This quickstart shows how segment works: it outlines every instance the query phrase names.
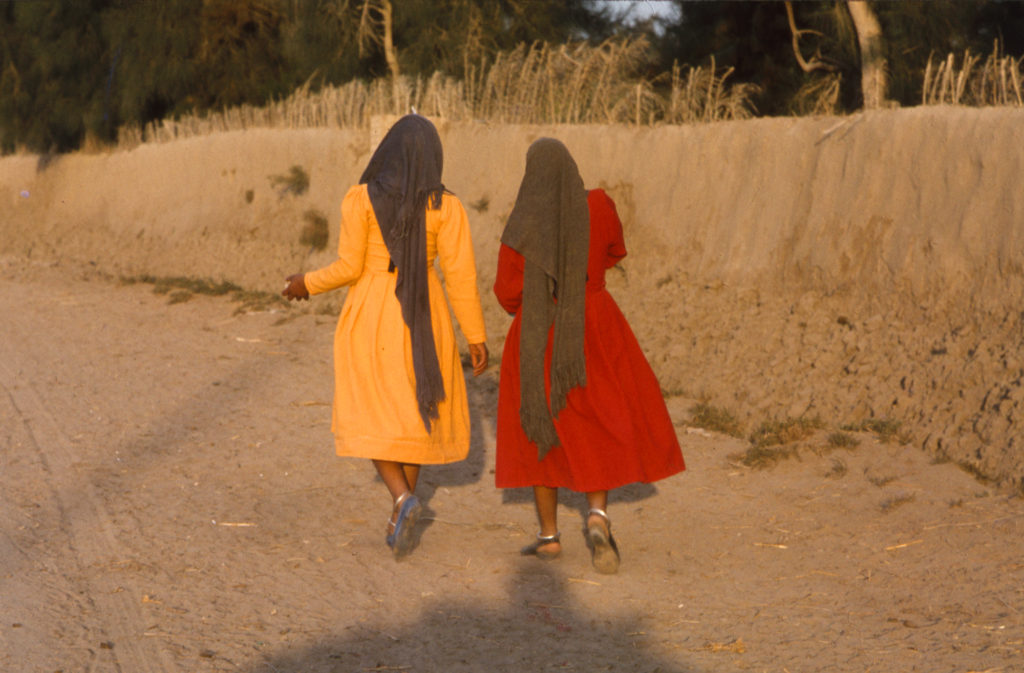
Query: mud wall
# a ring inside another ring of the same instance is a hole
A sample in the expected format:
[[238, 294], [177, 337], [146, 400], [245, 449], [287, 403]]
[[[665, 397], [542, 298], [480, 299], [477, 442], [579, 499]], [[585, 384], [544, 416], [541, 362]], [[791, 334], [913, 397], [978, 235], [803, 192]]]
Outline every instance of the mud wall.
[[[499, 352], [507, 320], [490, 296], [500, 231], [514, 200], [529, 143], [544, 135], [559, 137], [573, 151], [587, 185], [605, 187], [617, 202], [630, 254], [608, 279], [668, 393], [703, 399], [734, 412], [750, 426], [766, 419], [812, 415], [835, 427], [868, 419], [899, 420], [906, 440], [1016, 489], [1024, 487], [1024, 459], [1018, 427], [1024, 415], [1021, 306], [1024, 250], [1024, 109], [920, 108], [816, 119], [770, 119], [648, 129], [590, 126], [504, 126], [438, 123], [446, 151], [445, 183], [464, 201], [470, 214], [492, 347]], [[31, 155], [0, 158], [0, 254], [90, 263], [114, 275], [200, 276], [276, 292], [285, 274], [326, 264], [333, 255], [340, 199], [368, 161], [373, 132], [247, 130], [105, 154], [76, 154], [45, 162]], [[332, 233], [327, 251], [315, 252], [298, 241], [308, 213], [327, 215]], [[296, 195], [274, 180], [298, 164], [310, 177], [309, 191]], [[335, 305], [341, 297], [317, 299]]]

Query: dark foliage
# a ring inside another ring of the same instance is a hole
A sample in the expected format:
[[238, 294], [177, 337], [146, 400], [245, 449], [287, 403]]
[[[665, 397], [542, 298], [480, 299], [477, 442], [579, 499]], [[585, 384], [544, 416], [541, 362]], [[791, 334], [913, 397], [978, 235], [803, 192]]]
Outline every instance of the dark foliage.
[[[156, 2], [125, 0], [0, 0], [0, 153], [24, 147], [34, 151], [66, 151], [79, 147], [87, 136], [111, 143], [120, 125], [144, 125], [155, 120], [242, 104], [261, 105], [303, 86], [317, 87], [362, 78], [385, 76], [388, 72], [380, 47], [359, 36], [365, 0], [162, 0]], [[403, 0], [394, 2], [394, 40], [403, 74], [428, 75], [438, 70], [459, 77], [470, 63], [522, 42], [561, 42], [586, 36], [599, 38], [609, 34], [610, 26], [603, 14], [579, 0], [552, 3], [542, 0]]]
[[579, 0], [552, 2], [544, 0], [452, 0], [442, 3], [431, 0], [404, 0], [396, 17], [396, 40], [403, 68], [411, 74], [428, 75], [436, 71], [458, 77], [464, 75], [468, 66], [479, 62], [481, 57], [512, 49], [519, 44], [539, 42], [557, 43], [588, 38], [598, 40], [610, 34], [612, 26], [605, 16]]
[[[784, 3], [773, 0], [750, 2], [692, 2], [673, 0], [680, 8], [680, 20], [668, 26], [660, 41], [660, 69], [667, 69], [674, 62], [703, 67], [714, 57], [716, 66], [736, 68], [731, 80], [759, 84], [762, 93], [755, 103], [761, 115], [792, 115], [797, 92], [825, 74], [821, 70], [805, 74], [794, 57], [791, 34]], [[869, 2], [879, 18], [886, 43], [892, 99], [905, 106], [920, 103], [922, 74], [930, 54], [942, 57], [952, 52], [961, 56], [966, 48], [977, 54], [991, 54], [997, 39], [1005, 54], [1024, 54], [1024, 3], [1010, 0], [935, 0], [927, 2]], [[816, 54], [841, 76], [840, 106], [848, 112], [861, 106], [858, 46], [845, 1], [802, 1], [793, 3], [797, 28], [812, 31], [801, 36], [801, 50], [808, 57]]]
[[[311, 89], [389, 74], [379, 40], [366, 39], [365, 5], [379, 0], [0, 0], [0, 153], [23, 147], [41, 153], [79, 148], [86, 138], [112, 142], [120, 127], [241, 104], [262, 105], [306, 85]], [[794, 58], [785, 8], [782, 2], [676, 2], [680, 17], [655, 34], [652, 23], [629, 27], [617, 24], [599, 3], [577, 0], [393, 0], [393, 42], [402, 74], [427, 76], [437, 71], [459, 78], [483, 59], [524, 42], [561, 43], [582, 38], [597, 41], [621, 32], [649, 31], [659, 50], [641, 70], [650, 77], [668, 71], [674, 62], [686, 65], [735, 68], [729, 81], [757, 84], [763, 94], [755, 102], [761, 115], [800, 113], [793, 100], [822, 74], [802, 72]], [[920, 76], [929, 55], [961, 54], [967, 47], [977, 54], [990, 54], [997, 40], [1006, 54], [1024, 53], [1024, 3], [1006, 0], [936, 0], [932, 2], [873, 2], [887, 40], [892, 99], [909, 106], [920, 99]], [[802, 36], [801, 49], [830, 63], [841, 77], [840, 106], [849, 111], [860, 106], [858, 48], [844, 2], [793, 2], [799, 28], [815, 31]]]

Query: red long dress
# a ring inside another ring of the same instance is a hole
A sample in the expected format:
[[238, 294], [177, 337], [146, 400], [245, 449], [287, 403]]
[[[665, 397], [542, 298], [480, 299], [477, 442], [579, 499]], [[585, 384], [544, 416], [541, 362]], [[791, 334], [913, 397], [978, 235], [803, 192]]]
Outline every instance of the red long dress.
[[[554, 421], [562, 445], [551, 449], [542, 462], [537, 460], [537, 446], [527, 438], [520, 424], [520, 334], [524, 260], [519, 253], [503, 244], [500, 249], [494, 292], [502, 308], [515, 315], [506, 340], [501, 365], [496, 438], [496, 487], [505, 488], [534, 486], [563, 487], [579, 492], [609, 490], [629, 483], [658, 481], [686, 469], [681, 450], [657, 380], [627, 322], [605, 285], [605, 272], [626, 255], [621, 225], [613, 200], [602, 189], [589, 190], [590, 238], [585, 304], [584, 347], [587, 385], [570, 390], [566, 407]], [[551, 337], [549, 332], [546, 374], [551, 355]]]

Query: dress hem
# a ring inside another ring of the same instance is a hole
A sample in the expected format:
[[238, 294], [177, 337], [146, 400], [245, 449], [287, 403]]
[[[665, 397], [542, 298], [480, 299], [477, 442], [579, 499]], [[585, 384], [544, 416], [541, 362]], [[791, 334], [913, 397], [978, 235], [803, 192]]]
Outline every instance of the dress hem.
[[428, 443], [416, 440], [404, 441], [392, 439], [377, 439], [365, 438], [347, 439], [335, 436], [335, 455], [344, 458], [358, 458], [374, 460], [381, 460], [420, 465], [440, 465], [458, 462], [467, 459], [469, 451], [468, 442], [464, 448], [452, 448], [446, 451]]

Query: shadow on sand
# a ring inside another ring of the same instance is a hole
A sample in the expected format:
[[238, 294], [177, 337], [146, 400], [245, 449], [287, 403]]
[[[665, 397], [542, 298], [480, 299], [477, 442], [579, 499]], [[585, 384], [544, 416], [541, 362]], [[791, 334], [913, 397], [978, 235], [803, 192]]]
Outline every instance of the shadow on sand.
[[[474, 484], [483, 481], [490, 481], [493, 486], [493, 469], [488, 469], [489, 453], [494, 451], [493, 442], [489, 444], [481, 429], [484, 423], [494, 428], [498, 391], [498, 379], [494, 376], [483, 376], [475, 379], [467, 370], [467, 393], [470, 399], [471, 427], [471, 445], [467, 459], [452, 464], [424, 466], [417, 490], [417, 494], [423, 506], [420, 523], [415, 530], [413, 548], [419, 545], [420, 539], [433, 524], [436, 513], [430, 505], [437, 489], [442, 487], [449, 488]], [[635, 483], [609, 491], [609, 511], [614, 519], [614, 505], [621, 503], [635, 503], [655, 496], [658, 491], [653, 484]], [[585, 494], [563, 489], [559, 489], [559, 504], [579, 512], [579, 526], [584, 528], [589, 508]], [[533, 504], [534, 498], [532, 488], [511, 488], [501, 490], [502, 504]]]
[[342, 633], [326, 634], [317, 642], [269, 654], [264, 661], [248, 669], [249, 673], [341, 673], [368, 671], [426, 672], [531, 671], [627, 671], [639, 673], [689, 673], [697, 670], [684, 661], [685, 652], [663, 644], [659, 647], [671, 653], [663, 656], [651, 652], [642, 627], [643, 615], [629, 611], [626, 601], [619, 603], [620, 609], [611, 608], [615, 600], [614, 579], [606, 583], [609, 603], [603, 615], [587, 614], [567, 589], [569, 581], [554, 568], [533, 561], [524, 561], [508, 579], [508, 598], [502, 601], [456, 602], [437, 600], [422, 603], [415, 614], [409, 614], [406, 623], [383, 623], [371, 613], [345, 627]]

